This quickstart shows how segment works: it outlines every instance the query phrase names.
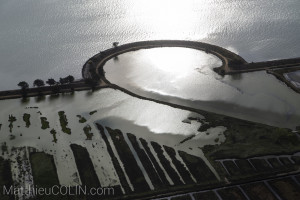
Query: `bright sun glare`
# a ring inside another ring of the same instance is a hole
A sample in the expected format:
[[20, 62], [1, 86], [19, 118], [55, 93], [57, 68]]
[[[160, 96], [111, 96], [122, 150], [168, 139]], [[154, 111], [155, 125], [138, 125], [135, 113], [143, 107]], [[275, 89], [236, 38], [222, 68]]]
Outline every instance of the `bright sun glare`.
[[167, 0], [163, 1], [159, 0], [155, 0], [147, 1], [142, 0], [140, 1], [136, 1], [132, 6], [128, 12], [128, 14], [136, 17], [136, 23], [143, 27], [147, 31], [155, 32], [156, 33], [160, 32], [169, 37], [175, 37], [174, 34], [182, 32], [193, 29], [198, 22], [199, 24], [199, 20], [193, 11], [193, 3], [186, 3], [185, 1], [171, 0]]
[[189, 49], [185, 49], [188, 50], [183, 52], [181, 48], [168, 48], [167, 52], [166, 49], [162, 48], [155, 48], [157, 49], [151, 51], [147, 51], [146, 56], [151, 59], [149, 64], [154, 67], [158, 70], [170, 73], [180, 74], [183, 75], [185, 74], [187, 70], [184, 70], [184, 66], [189, 65], [188, 63], [193, 60], [195, 55], [194, 54], [192, 50], [188, 51]]

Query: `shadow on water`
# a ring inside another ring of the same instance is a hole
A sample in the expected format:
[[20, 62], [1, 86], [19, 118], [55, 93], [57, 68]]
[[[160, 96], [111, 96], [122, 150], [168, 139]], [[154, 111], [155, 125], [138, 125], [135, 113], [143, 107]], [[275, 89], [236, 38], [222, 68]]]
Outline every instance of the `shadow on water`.
[[242, 80], [243, 79], [243, 75], [241, 74], [234, 74], [230, 76], [231, 80]]
[[45, 101], [46, 99], [45, 95], [40, 95], [34, 98], [36, 103], [38, 103], [42, 101]]
[[26, 105], [30, 103], [30, 98], [28, 97], [24, 98], [24, 97], [20, 99], [21, 106], [22, 105]]
[[71, 92], [67, 93], [62, 93], [61, 96], [62, 97], [66, 99], [71, 99], [75, 97], [75, 92]]
[[94, 91], [95, 90], [88, 90], [85, 94], [86, 97], [91, 97], [93, 95]]
[[60, 94], [51, 94], [50, 96], [49, 94], [48, 100], [51, 101], [58, 99], [60, 96]]

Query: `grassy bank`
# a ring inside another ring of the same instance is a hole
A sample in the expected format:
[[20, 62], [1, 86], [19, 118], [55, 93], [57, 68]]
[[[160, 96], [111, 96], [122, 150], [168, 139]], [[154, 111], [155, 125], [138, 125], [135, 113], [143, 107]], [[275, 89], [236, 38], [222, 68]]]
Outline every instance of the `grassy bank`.
[[211, 122], [223, 126], [228, 127], [224, 134], [226, 138], [225, 142], [219, 145], [205, 145], [202, 149], [206, 156], [207, 156], [213, 160], [219, 159], [232, 158], [245, 158], [257, 156], [261, 155], [278, 154], [289, 154], [295, 152], [300, 151], [300, 142], [296, 134], [289, 129], [273, 127], [267, 125], [259, 124], [247, 121], [226, 117], [215, 115], [214, 119], [208, 120]]

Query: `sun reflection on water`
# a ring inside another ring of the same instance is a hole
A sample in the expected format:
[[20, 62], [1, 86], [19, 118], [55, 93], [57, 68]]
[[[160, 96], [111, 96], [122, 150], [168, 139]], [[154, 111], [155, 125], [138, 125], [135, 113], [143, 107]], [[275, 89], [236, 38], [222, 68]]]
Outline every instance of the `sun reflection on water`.
[[[200, 24], [202, 25], [202, 30], [198, 31], [197, 34], [199, 38], [205, 38], [210, 32], [211, 25], [209, 23], [207, 19], [210, 17], [212, 11], [208, 7], [207, 3], [203, 2], [203, 7], [199, 10], [195, 10], [196, 6], [195, 7], [196, 2], [192, 0], [187, 1], [173, 0], [154, 0], [148, 1], [142, 0], [131, 3], [129, 9], [126, 14], [135, 18], [135, 23], [144, 29], [145, 32], [159, 33], [165, 37], [170, 38], [174, 38], [179, 35], [180, 35], [186, 31], [192, 30]], [[198, 13], [201, 12], [202, 16], [200, 19]]]
[[[168, 48], [167, 52], [166, 49], [162, 48], [158, 48], [152, 51], [145, 51], [143, 57], [144, 55], [145, 59], [149, 60], [148, 64], [152, 66], [155, 70], [160, 71], [160, 73], [167, 73], [172, 74], [177, 76], [179, 75], [182, 77], [186, 76], [190, 73], [189, 71], [185, 69], [187, 65], [197, 70], [197, 66], [195, 62], [194, 63], [195, 55], [190, 52], [194, 52], [188, 50], [184, 51], [183, 52], [181, 48]], [[202, 55], [201, 53], [197, 56]]]
[[141, 50], [120, 55], [118, 62], [111, 60], [106, 63], [104, 69], [106, 73], [106, 77], [113, 83], [124, 86], [127, 85], [130, 87], [140, 87], [148, 91], [161, 94], [165, 93], [166, 95], [183, 94], [192, 98], [199, 93], [206, 94], [201, 97], [204, 99], [210, 99], [211, 87], [223, 86], [218, 81], [216, 86], [212, 86], [211, 83], [214, 79], [215, 75], [212, 68], [221, 66], [221, 60], [211, 54], [206, 54], [205, 52], [187, 48], [167, 47], [163, 48], [158, 48]]

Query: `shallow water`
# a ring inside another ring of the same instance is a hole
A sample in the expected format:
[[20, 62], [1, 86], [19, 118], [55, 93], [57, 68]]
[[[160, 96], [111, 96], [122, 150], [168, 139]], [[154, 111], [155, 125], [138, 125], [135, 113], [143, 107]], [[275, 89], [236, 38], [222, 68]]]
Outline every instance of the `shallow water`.
[[300, 70], [297, 71], [283, 74], [285, 75], [283, 76], [288, 80], [292, 82], [292, 85], [293, 83], [296, 87], [300, 88]]
[[[182, 150], [205, 159], [202, 152], [198, 147], [202, 147], [207, 144], [215, 144], [224, 141], [223, 131], [227, 130], [220, 127], [215, 130], [210, 130], [210, 136], [200, 135], [193, 141], [180, 144], [180, 142], [189, 136], [197, 133], [198, 128], [201, 126], [201, 122], [182, 123], [189, 117], [205, 118], [198, 114], [147, 101], [138, 99], [130, 96], [122, 92], [111, 89], [103, 89], [94, 93], [88, 92], [77, 92], [73, 95], [68, 94], [62, 95], [57, 98], [51, 98], [48, 95], [44, 100], [36, 101], [36, 98], [30, 98], [30, 102], [22, 103], [20, 99], [8, 100], [0, 101], [0, 107], [1, 111], [0, 120], [1, 127], [0, 134], [0, 145], [7, 145], [9, 152], [4, 152], [2, 156], [8, 159], [12, 159], [11, 152], [11, 147], [31, 147], [35, 148], [39, 151], [43, 151], [54, 156], [54, 160], [56, 165], [60, 183], [64, 185], [76, 185], [80, 183], [74, 157], [69, 145], [74, 143], [84, 146], [88, 151], [92, 160], [100, 182], [104, 186], [118, 184], [119, 180], [115, 172], [110, 156], [106, 150], [106, 145], [94, 123], [100, 123], [103, 127], [107, 126], [113, 129], [120, 129], [124, 134], [129, 133], [135, 134], [137, 138], [142, 138], [148, 141], [155, 141], [162, 145], [170, 146], [178, 150]], [[66, 117], [68, 121], [68, 126], [71, 130], [71, 135], [62, 132], [58, 114], [59, 111], [65, 111]], [[88, 140], [82, 129], [87, 125], [90, 125], [93, 136], [92, 140]], [[43, 130], [41, 127], [41, 122], [40, 117], [46, 117], [49, 122], [50, 128]], [[8, 115], [16, 116], [16, 120], [13, 124], [12, 132], [9, 131]], [[31, 125], [27, 128], [23, 119], [23, 113], [27, 113], [31, 115], [30, 119]], [[49, 133], [52, 128], [56, 130], [57, 144], [53, 140], [53, 136]], [[79, 123], [78, 115], [85, 117], [87, 121], [84, 123]], [[98, 111], [91, 116], [90, 111]], [[217, 138], [221, 139], [217, 142], [213, 141]]]
[[280, 58], [299, 57], [300, 48], [299, 44], [300, 38], [300, 15], [299, 11], [300, 5], [299, 0], [288, 0], [284, 1], [278, 0], [269, 1], [257, 0], [248, 1], [240, 0], [236, 1], [220, 0], [167, 0], [163, 1], [157, 0], [118, 0], [114, 1], [104, 0], [100, 1], [94, 0], [85, 1], [75, 0], [67, 0], [63, 1], [53, 0], [36, 1], [32, 0], [23, 1], [19, 0], [1, 0], [0, 5], [0, 81], [0, 90], [17, 88], [17, 82], [23, 80], [31, 82], [37, 78], [45, 79], [52, 77], [56, 79], [71, 74], [77, 78], [81, 78], [81, 68], [87, 59], [100, 51], [108, 48], [116, 41], [124, 43], [142, 40], [165, 39], [183, 39], [207, 42], [227, 48], [236, 52], [250, 62]]
[[204, 53], [205, 52], [184, 48], [156, 48], [152, 49], [140, 50], [119, 55], [116, 59], [112, 59], [107, 62], [104, 67], [105, 75], [109, 81], [140, 95], [169, 102], [214, 112], [261, 123], [284, 127], [288, 127], [292, 128], [299, 125], [300, 117], [300, 95], [295, 92], [273, 76], [264, 72], [256, 72], [222, 77], [215, 73], [212, 69], [221, 65], [221, 61], [213, 55]]

